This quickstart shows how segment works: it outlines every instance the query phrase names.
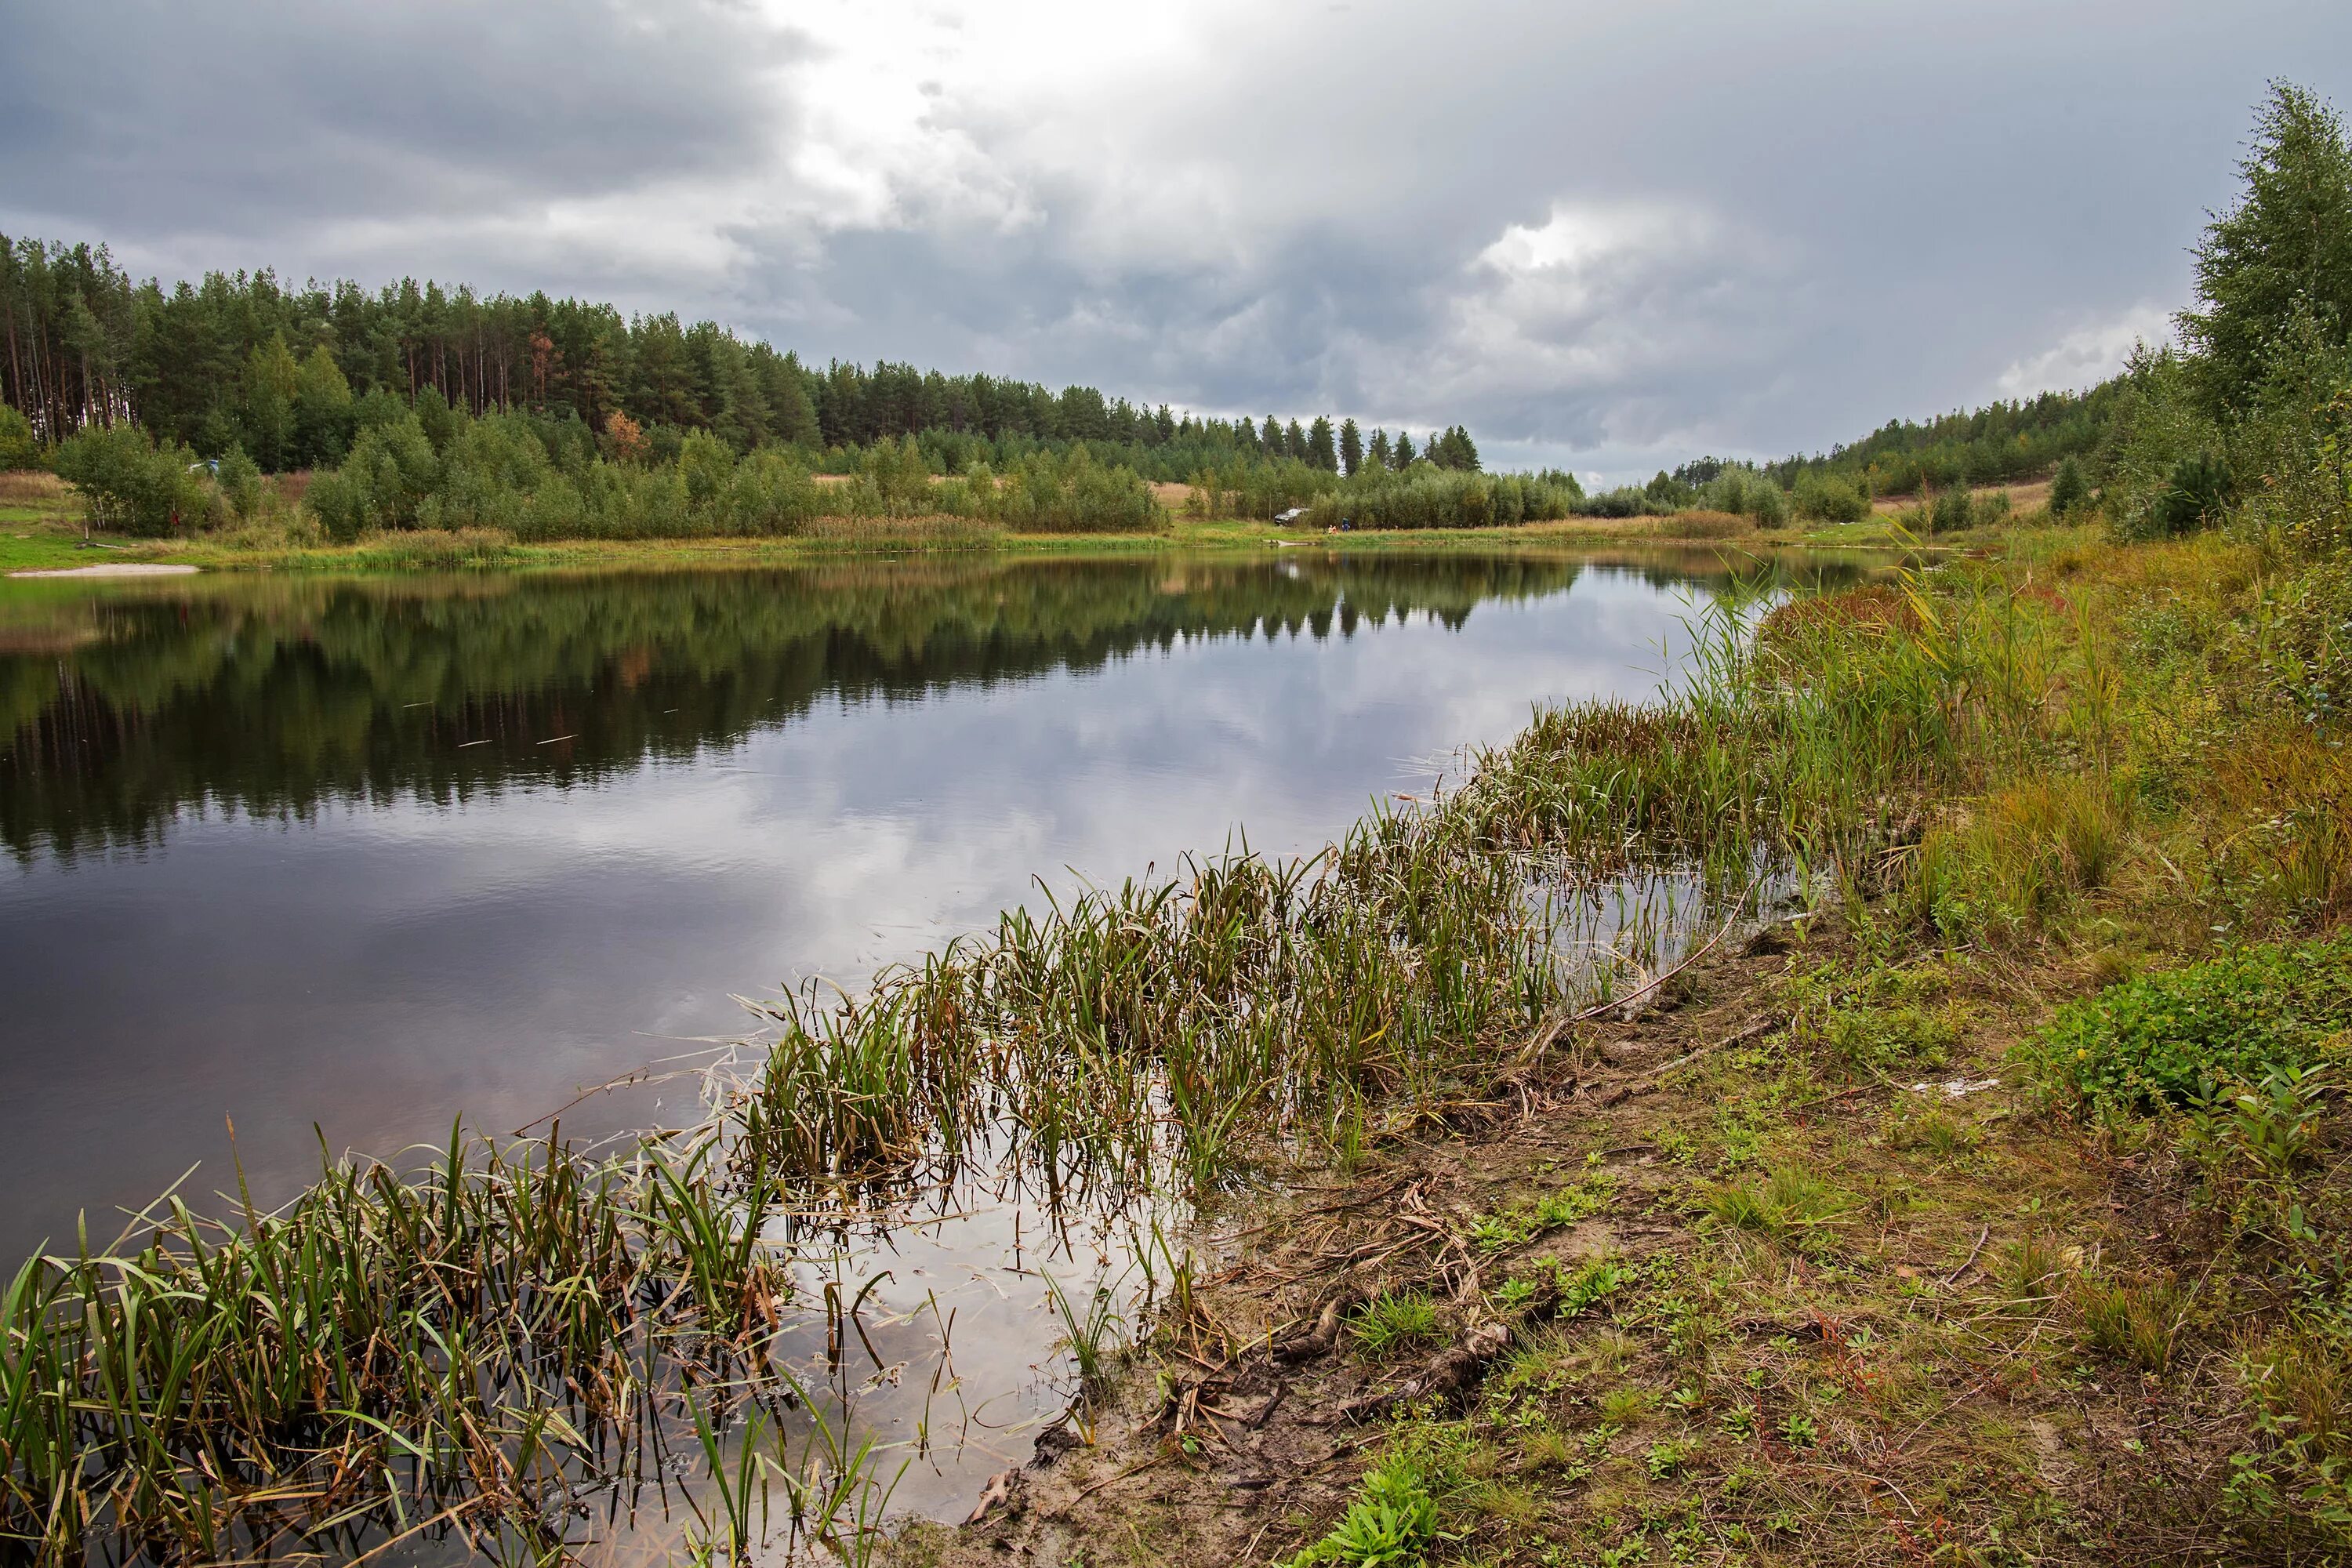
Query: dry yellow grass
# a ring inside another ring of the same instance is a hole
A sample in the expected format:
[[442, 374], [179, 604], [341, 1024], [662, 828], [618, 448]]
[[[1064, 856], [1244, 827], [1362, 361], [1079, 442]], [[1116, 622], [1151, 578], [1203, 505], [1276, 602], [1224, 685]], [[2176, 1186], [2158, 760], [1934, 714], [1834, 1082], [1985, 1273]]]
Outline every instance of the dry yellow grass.
[[[2051, 482], [2045, 479], [2027, 482], [1971, 487], [1971, 494], [1978, 498], [2006, 490], [2012, 510], [2022, 512], [2046, 507]], [[1922, 498], [1919, 494], [1881, 496], [1873, 501], [1873, 511], [1882, 516], [1894, 515], [1918, 505]]]
[[70, 495], [69, 487], [54, 474], [35, 470], [0, 472], [0, 505], [39, 505], [62, 504]]

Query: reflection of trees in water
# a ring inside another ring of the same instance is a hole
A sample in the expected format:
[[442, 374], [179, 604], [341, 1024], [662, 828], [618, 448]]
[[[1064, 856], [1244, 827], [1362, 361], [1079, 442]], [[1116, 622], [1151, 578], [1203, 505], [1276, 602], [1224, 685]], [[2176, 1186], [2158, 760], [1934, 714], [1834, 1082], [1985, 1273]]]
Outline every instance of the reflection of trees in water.
[[877, 563], [769, 573], [460, 580], [206, 580], [0, 607], [0, 838], [20, 857], [152, 842], [181, 806], [213, 802], [259, 816], [303, 816], [322, 800], [462, 800], [512, 777], [567, 783], [730, 743], [832, 698], [849, 703], [1080, 668], [1188, 637], [1352, 635], [1359, 626], [1420, 613], [1458, 628], [1479, 603], [1564, 594], [1584, 571], [1631, 572], [1657, 586], [1725, 584], [1730, 570], [1708, 553], [1620, 558], [1437, 555], [988, 563]]

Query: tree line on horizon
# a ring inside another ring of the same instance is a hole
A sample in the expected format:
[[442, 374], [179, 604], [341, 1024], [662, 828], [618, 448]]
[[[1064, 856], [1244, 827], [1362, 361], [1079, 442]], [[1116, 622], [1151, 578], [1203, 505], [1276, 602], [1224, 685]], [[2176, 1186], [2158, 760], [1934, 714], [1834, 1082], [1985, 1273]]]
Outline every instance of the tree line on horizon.
[[1218, 418], [1148, 405], [1083, 384], [1061, 388], [981, 373], [952, 374], [898, 363], [805, 364], [796, 354], [706, 321], [686, 324], [674, 311], [625, 316], [615, 306], [535, 291], [523, 297], [406, 279], [372, 292], [349, 279], [288, 287], [270, 270], [206, 273], [200, 281], [134, 281], [102, 245], [0, 238], [0, 401], [21, 413], [34, 443], [52, 448], [86, 426], [130, 423], [210, 460], [239, 449], [266, 473], [337, 466], [366, 422], [357, 405], [375, 395], [415, 407], [428, 393], [469, 416], [521, 412], [578, 421], [613, 454], [674, 460], [689, 433], [709, 432], [740, 456], [774, 444], [802, 448], [818, 471], [851, 472], [864, 447], [912, 437], [940, 474], [960, 473], [975, 460], [1006, 467], [1041, 449], [1086, 445], [1096, 461], [1133, 467], [1146, 479], [1175, 480], [1236, 462], [1285, 459], [1347, 476], [1373, 460], [1401, 470], [1418, 456], [1442, 468], [1476, 468], [1477, 452], [1465, 426], [1434, 432], [1417, 448], [1408, 433], [1364, 435], [1352, 419]]
[[[2221, 515], [2285, 460], [2256, 448], [2245, 409], [2293, 402], [2281, 365], [2319, 376], [2352, 330], [2352, 153], [2332, 109], [2284, 82], [2261, 109], [2242, 205], [2212, 222], [2197, 253], [2198, 308], [2179, 316], [2180, 347], [2142, 348], [2124, 373], [2099, 385], [1887, 425], [1853, 444], [1764, 463], [1702, 457], [1638, 484], [1588, 496], [1570, 474], [1486, 477], [1467, 429], [1456, 424], [1419, 442], [1347, 421], [1202, 418], [1071, 389], [881, 364], [807, 370], [792, 354], [671, 316], [623, 319], [613, 307], [399, 285], [371, 295], [350, 284], [285, 290], [269, 273], [133, 286], [100, 248], [0, 242], [0, 386], [32, 416], [0, 405], [0, 466], [50, 465], [82, 488], [101, 524], [158, 533], [247, 517], [262, 469], [322, 466], [313, 513], [335, 538], [378, 529], [488, 526], [525, 537], [795, 531], [818, 515], [908, 517], [940, 511], [1012, 528], [1158, 527], [1163, 514], [1149, 483], [1180, 479], [1212, 514], [1270, 519], [1294, 507], [1345, 521], [1423, 527], [1713, 509], [1773, 527], [1789, 518], [1858, 521], [1876, 498], [1916, 496], [1923, 527], [1970, 521], [1969, 488], [2050, 474], [2053, 512], [2095, 506], [2139, 531], [2174, 530]], [[217, 452], [220, 484], [191, 479], [185, 459]]]

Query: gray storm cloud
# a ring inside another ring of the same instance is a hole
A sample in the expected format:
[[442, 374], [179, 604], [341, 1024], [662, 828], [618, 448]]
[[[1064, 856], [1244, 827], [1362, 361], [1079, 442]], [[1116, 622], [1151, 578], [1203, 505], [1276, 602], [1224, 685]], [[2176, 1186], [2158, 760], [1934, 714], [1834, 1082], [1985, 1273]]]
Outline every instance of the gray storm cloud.
[[270, 264], [288, 276], [432, 277], [711, 315], [813, 357], [892, 358], [1069, 382], [1221, 412], [1347, 412], [1390, 427], [1468, 421], [1492, 457], [1627, 473], [1702, 449], [1768, 454], [1853, 437], [1888, 417], [2093, 380], [2188, 298], [2187, 254], [2207, 207], [2227, 202], [2252, 103], [2277, 74], [2344, 101], [2352, 88], [2352, 13], [2335, 4], [1456, 5], [1170, 5], [1115, 26], [1084, 6], [568, 4], [351, 7], [285, 4], [0, 5], [14, 62], [0, 104], [0, 225], [14, 234], [109, 240], [133, 269], [172, 275]]

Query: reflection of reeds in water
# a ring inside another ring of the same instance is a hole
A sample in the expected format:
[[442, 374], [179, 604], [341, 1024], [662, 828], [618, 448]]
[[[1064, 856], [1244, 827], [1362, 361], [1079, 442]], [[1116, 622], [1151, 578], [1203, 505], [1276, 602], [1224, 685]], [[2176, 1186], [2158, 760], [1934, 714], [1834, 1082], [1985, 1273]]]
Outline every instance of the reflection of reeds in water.
[[[7, 1284], [0, 1375], [0, 1523], [37, 1555], [221, 1559], [295, 1550], [353, 1557], [407, 1535], [443, 1532], [497, 1556], [547, 1558], [628, 1526], [646, 1486], [667, 1497], [674, 1455], [701, 1448], [708, 1473], [688, 1494], [707, 1549], [740, 1553], [780, 1495], [793, 1529], [853, 1555], [866, 1552], [887, 1466], [841, 1421], [819, 1420], [778, 1347], [807, 1318], [790, 1275], [807, 1215], [887, 1206], [983, 1166], [1012, 1172], [1049, 1207], [1223, 1185], [1251, 1161], [1317, 1142], [1344, 1165], [1374, 1123], [1404, 1126], [1480, 1104], [1612, 987], [1643, 984], [1771, 871], [1805, 893], [1880, 876], [1928, 790], [1949, 785], [1960, 754], [2015, 731], [2036, 673], [2020, 668], [2003, 602], [1958, 597], [1895, 618], [1794, 617], [1751, 638], [1746, 605], [1707, 619], [1692, 679], [1655, 707], [1591, 704], [1544, 713], [1450, 795], [1375, 813], [1320, 857], [1280, 862], [1243, 851], [1191, 864], [1177, 879], [1088, 891], [881, 975], [865, 994], [776, 1006], [777, 1039], [695, 1133], [649, 1138], [617, 1158], [546, 1142], [451, 1147], [423, 1174], [341, 1163], [286, 1209], [213, 1224], [172, 1200], [136, 1246], [35, 1260]], [[1117, 1306], [1055, 1286], [1074, 1348], [1098, 1371]], [[857, 1311], [828, 1295], [836, 1352]]]

